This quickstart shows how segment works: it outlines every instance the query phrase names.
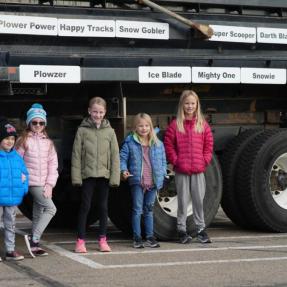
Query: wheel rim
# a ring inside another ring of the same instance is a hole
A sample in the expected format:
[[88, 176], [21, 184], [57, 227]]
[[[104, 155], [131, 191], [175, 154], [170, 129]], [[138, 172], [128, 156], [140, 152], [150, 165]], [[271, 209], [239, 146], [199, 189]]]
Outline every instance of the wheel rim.
[[[164, 212], [170, 216], [175, 218], [177, 217], [178, 201], [176, 188], [175, 183], [175, 173], [168, 169], [167, 173], [169, 177], [168, 182], [158, 193], [157, 196], [157, 200], [159, 205]], [[189, 198], [188, 202], [187, 212], [187, 216], [191, 216], [193, 212], [192, 207], [191, 198]]]
[[270, 187], [270, 191], [273, 198], [277, 205], [284, 209], [287, 209], [287, 153], [284, 153], [276, 159], [272, 167], [269, 180]]

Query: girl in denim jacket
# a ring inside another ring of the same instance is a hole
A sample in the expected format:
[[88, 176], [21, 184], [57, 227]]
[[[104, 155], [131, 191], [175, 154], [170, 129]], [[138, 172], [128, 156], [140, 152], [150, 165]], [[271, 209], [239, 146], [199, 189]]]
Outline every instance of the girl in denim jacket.
[[[143, 248], [144, 246], [154, 248], [160, 246], [158, 242], [155, 240], [153, 232], [153, 208], [157, 192], [163, 185], [164, 178], [166, 174], [166, 160], [164, 147], [162, 142], [157, 137], [153, 128], [151, 117], [147, 114], [143, 113], [139, 113], [134, 120], [134, 131], [126, 137], [120, 152], [121, 172], [124, 179], [128, 179], [129, 185], [131, 186], [132, 202], [132, 220], [133, 236], [134, 240], [133, 245], [134, 248]], [[144, 220], [146, 241], [143, 245], [141, 234], [141, 217], [142, 213]]]

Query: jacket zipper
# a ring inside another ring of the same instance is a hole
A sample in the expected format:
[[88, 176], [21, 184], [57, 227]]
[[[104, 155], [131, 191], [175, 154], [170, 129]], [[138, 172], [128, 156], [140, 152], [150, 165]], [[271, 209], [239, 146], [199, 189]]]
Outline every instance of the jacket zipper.
[[39, 158], [39, 187], [41, 184], [42, 172], [41, 168], [41, 164], [40, 151], [40, 144], [38, 135], [36, 135], [37, 146]]
[[12, 202], [12, 192], [13, 194], [12, 185], [12, 178], [11, 165], [10, 158], [8, 154], [7, 153], [6, 158], [7, 159], [9, 166], [9, 172], [10, 176], [9, 185], [9, 190], [11, 191], [10, 194], [10, 202]]

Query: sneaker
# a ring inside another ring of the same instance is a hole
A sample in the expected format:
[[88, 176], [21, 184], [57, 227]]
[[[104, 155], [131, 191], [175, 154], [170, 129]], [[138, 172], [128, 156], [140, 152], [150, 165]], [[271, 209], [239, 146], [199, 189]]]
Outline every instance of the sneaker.
[[199, 231], [198, 230], [197, 237], [198, 241], [202, 243], [210, 243], [212, 242], [204, 229], [203, 229]]
[[30, 235], [24, 235], [24, 238], [26, 246], [30, 255], [34, 258], [35, 256], [33, 252], [32, 251], [32, 247], [36, 247], [33, 245], [35, 245], [33, 241], [32, 240]]
[[146, 239], [145, 246], [148, 247], [152, 248], [156, 248], [160, 247], [160, 245], [156, 240], [154, 237], [149, 237]]
[[6, 252], [5, 259], [8, 261], [19, 261], [24, 259], [24, 256], [20, 254], [16, 251], [12, 251], [10, 252]]
[[134, 239], [133, 243], [133, 247], [136, 248], [144, 248], [144, 245], [142, 239], [139, 237], [138, 237]]
[[2, 258], [0, 256], [0, 262], [2, 262]]
[[82, 239], [77, 239], [75, 248], [75, 252], [78, 253], [87, 253], [87, 251], [85, 245], [85, 241]]
[[48, 254], [48, 252], [40, 247], [33, 247], [35, 248], [31, 248], [32, 252], [34, 255], [35, 256], [41, 257], [42, 256], [47, 256]]
[[179, 232], [179, 243], [183, 244], [187, 244], [191, 243], [192, 239], [192, 237], [188, 234], [185, 232]]
[[102, 252], [110, 252], [111, 250], [111, 249], [108, 244], [105, 235], [104, 237], [100, 237], [99, 241], [98, 242], [99, 246], [99, 250]]

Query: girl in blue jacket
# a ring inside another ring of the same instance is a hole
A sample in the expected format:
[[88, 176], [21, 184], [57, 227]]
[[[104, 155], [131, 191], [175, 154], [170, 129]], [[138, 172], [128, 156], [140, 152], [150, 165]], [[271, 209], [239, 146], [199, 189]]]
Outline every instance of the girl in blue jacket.
[[[151, 117], [147, 114], [143, 113], [139, 113], [134, 120], [134, 131], [125, 139], [120, 152], [121, 171], [123, 179], [127, 179], [131, 187], [132, 201], [132, 224], [134, 241], [132, 246], [135, 248], [143, 248], [144, 246], [154, 248], [160, 246], [153, 236], [153, 208], [156, 196], [158, 190], [162, 188], [166, 171], [166, 158], [163, 144], [157, 137], [153, 128]], [[143, 245], [141, 234], [141, 215], [143, 214], [145, 229], [146, 241]]]
[[15, 250], [15, 226], [16, 208], [22, 201], [24, 196], [28, 191], [28, 173], [23, 160], [19, 154], [14, 150], [14, 146], [16, 137], [16, 129], [4, 119], [0, 119], [0, 213], [2, 213], [4, 228], [4, 240], [6, 252], [5, 259], [17, 261], [25, 258]]

